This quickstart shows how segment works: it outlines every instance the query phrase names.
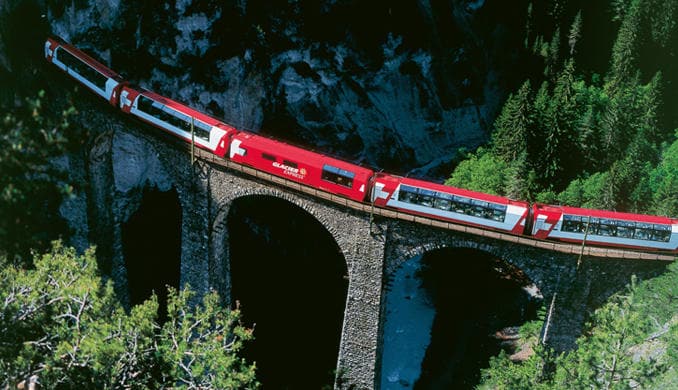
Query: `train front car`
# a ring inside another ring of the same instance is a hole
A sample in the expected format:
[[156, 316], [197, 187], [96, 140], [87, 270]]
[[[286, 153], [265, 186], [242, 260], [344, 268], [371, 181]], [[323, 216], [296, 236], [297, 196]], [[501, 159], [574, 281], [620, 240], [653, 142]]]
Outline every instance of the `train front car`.
[[250, 166], [256, 169], [329, 192], [358, 201], [364, 201], [373, 172], [372, 170], [365, 168], [274, 140], [246, 132], [240, 132], [232, 138], [230, 150], [230, 157], [232, 161]]
[[48, 38], [45, 43], [45, 58], [59, 68], [91, 90], [106, 100], [112, 105], [117, 106], [120, 90], [125, 83], [121, 76], [111, 70], [80, 50], [70, 45], [53, 38]]
[[164, 97], [153, 92], [135, 89], [125, 85], [120, 94], [120, 107], [123, 112], [128, 113], [146, 122], [190, 143], [194, 141], [196, 146], [210, 151], [216, 155], [223, 158], [228, 150], [230, 137], [237, 132], [234, 128], [216, 119], [182, 104]]
[[622, 247], [634, 249], [678, 252], [678, 220], [664, 217], [570, 207], [535, 204], [533, 208], [533, 224], [532, 233], [534, 237], [538, 238], [580, 243], [586, 240], [586, 245], [618, 247]]
[[372, 199], [375, 205], [383, 207], [390, 207], [411, 213], [461, 224], [493, 229], [519, 235], [523, 233], [529, 210], [529, 203], [516, 201], [503, 197], [485, 194], [444, 185], [413, 179], [384, 174], [377, 174], [373, 184]]

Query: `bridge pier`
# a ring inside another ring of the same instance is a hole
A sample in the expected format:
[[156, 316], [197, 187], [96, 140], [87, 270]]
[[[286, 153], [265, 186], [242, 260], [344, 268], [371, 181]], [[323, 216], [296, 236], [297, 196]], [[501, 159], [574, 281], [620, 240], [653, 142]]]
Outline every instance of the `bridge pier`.
[[[349, 283], [340, 348], [338, 359], [335, 387], [339, 389], [347, 388], [374, 389], [379, 381], [380, 341], [383, 280], [384, 248], [384, 240], [381, 234], [369, 232], [377, 230], [374, 226], [370, 226], [369, 220], [363, 220], [362, 224], [356, 226], [350, 234], [354, 243], [349, 252], [344, 254], [349, 265]], [[379, 229], [384, 226], [375, 226]]]
[[[580, 268], [576, 269], [577, 255], [475, 235], [392, 219], [380, 219], [371, 226], [369, 214], [293, 191], [231, 170], [201, 162], [192, 167], [187, 154], [168, 147], [168, 143], [154, 136], [127, 129], [125, 122], [100, 126], [110, 130], [93, 143], [81, 172], [90, 185], [89, 206], [88, 225], [82, 236], [89, 234], [92, 241], [99, 243], [99, 254], [103, 272], [112, 275], [118, 291], [127, 289], [119, 228], [138, 204], [143, 186], [168, 186], [177, 189], [182, 209], [181, 285], [188, 283], [200, 294], [215, 288], [228, 303], [230, 299], [229, 233], [226, 224], [230, 203], [240, 196], [267, 195], [285, 199], [313, 215], [330, 233], [337, 243], [347, 263], [349, 282], [337, 365], [336, 388], [378, 388], [380, 381], [381, 325], [384, 302], [383, 293], [385, 281], [401, 263], [418, 254], [441, 247], [473, 248], [490, 253], [520, 268], [538, 286], [547, 305], [557, 293], [552, 323], [547, 342], [562, 350], [572, 347], [592, 309], [598, 307], [612, 294], [622, 290], [634, 273], [641, 280], [662, 274], [668, 262], [629, 259], [620, 251], [619, 258], [586, 256]], [[135, 167], [136, 177], [130, 173], [129, 165]]]

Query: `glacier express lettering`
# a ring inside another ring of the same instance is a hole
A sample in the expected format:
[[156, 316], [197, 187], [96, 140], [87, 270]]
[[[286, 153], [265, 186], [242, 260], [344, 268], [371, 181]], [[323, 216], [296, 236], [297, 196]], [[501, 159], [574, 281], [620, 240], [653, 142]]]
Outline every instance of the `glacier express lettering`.
[[296, 178], [302, 179], [304, 178], [306, 174], [306, 170], [302, 168], [302, 169], [292, 167], [285, 164], [282, 164], [278, 162], [274, 162], [273, 161], [272, 166], [277, 168], [282, 169], [284, 174], [295, 177]]

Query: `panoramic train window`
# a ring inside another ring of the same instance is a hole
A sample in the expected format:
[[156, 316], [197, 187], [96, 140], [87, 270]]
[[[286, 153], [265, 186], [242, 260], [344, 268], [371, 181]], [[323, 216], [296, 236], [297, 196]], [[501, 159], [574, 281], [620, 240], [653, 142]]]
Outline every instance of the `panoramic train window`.
[[138, 109], [184, 132], [191, 133], [191, 121], [193, 121], [193, 129], [195, 136], [208, 142], [211, 128], [206, 123], [174, 110], [160, 103], [140, 94], [138, 101]]
[[345, 170], [329, 165], [325, 164], [323, 167], [321, 177], [323, 180], [332, 182], [339, 185], [349, 188], [353, 188], [353, 180], [356, 175], [352, 172]]
[[450, 211], [471, 216], [487, 219], [504, 223], [508, 206], [444, 193], [441, 193], [425, 189], [413, 187], [401, 184], [397, 199], [402, 202], [410, 203], [428, 207], [435, 208], [446, 211]]
[[440, 196], [435, 199], [434, 203], [434, 207], [445, 211], [449, 211], [452, 207], [452, 195], [446, 194], [437, 194]]
[[568, 215], [563, 215], [563, 221], [561, 230], [565, 232], [584, 233], [587, 231], [586, 225], [589, 224], [588, 229], [588, 234], [603, 236], [616, 237], [631, 239], [666, 242], [670, 242], [671, 232], [671, 226], [620, 220], [597, 218], [589, 218], [584, 216]]
[[104, 93], [106, 90], [106, 83], [108, 78], [76, 57], [66, 50], [59, 46], [56, 50], [56, 58], [66, 66], [66, 67], [80, 75], [91, 82]]
[[416, 193], [414, 188], [403, 185], [402, 185], [399, 192], [398, 196], [398, 200], [403, 202], [410, 203], [416, 203], [417, 194]]

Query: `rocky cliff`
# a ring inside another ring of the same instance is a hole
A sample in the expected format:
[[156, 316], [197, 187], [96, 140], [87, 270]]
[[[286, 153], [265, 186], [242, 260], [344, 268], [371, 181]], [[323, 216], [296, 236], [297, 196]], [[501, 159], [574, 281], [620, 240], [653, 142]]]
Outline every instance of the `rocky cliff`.
[[366, 2], [342, 0], [269, 2], [260, 0], [220, 1], [194, 1], [190, 0], [131, 2], [100, 0], [96, 1], [53, 1], [44, 7], [52, 33], [82, 47], [136, 83], [217, 116], [238, 127], [256, 131], [382, 169], [441, 179], [446, 177], [459, 147], [472, 148], [484, 142], [502, 101], [517, 77], [512, 70], [521, 56], [505, 48], [518, 46], [525, 4], [502, 5], [500, 1], [466, 0], [431, 1], [420, 0], [404, 4], [382, 0]]

